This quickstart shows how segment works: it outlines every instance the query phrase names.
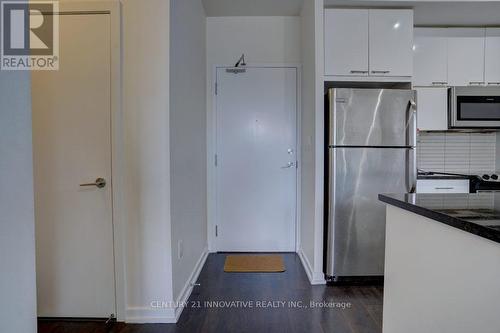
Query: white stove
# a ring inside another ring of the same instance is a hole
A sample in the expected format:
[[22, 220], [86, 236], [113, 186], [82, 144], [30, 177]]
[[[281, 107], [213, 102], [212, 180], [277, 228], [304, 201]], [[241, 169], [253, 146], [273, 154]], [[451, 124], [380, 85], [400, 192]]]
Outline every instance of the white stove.
[[442, 176], [447, 177], [457, 177], [469, 179], [470, 187], [470, 193], [491, 192], [500, 192], [500, 171], [490, 171], [480, 172], [476, 174], [447, 173], [441, 172], [430, 172], [419, 170], [419, 175], [422, 176], [434, 177], [434, 176], [438, 177]]

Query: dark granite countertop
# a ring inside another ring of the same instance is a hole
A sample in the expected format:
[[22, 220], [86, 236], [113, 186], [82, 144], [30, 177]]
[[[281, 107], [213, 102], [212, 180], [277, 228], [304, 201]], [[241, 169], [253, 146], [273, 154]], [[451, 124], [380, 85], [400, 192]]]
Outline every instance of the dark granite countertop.
[[469, 179], [472, 177], [471, 176], [455, 174], [446, 174], [436, 173], [431, 171], [427, 172], [423, 172], [419, 171], [417, 177], [417, 179], [436, 179], [441, 180], [441, 179], [445, 180], [458, 179]]
[[448, 225], [487, 239], [500, 243], [500, 193], [482, 193], [478, 194], [379, 194], [379, 200], [383, 202]]
[[453, 180], [460, 179], [458, 180], [466, 179], [470, 179], [471, 177], [464, 176], [460, 176], [442, 175], [436, 175], [438, 174], [430, 175], [420, 175], [420, 173], [417, 177], [417, 179], [421, 179], [440, 180]]

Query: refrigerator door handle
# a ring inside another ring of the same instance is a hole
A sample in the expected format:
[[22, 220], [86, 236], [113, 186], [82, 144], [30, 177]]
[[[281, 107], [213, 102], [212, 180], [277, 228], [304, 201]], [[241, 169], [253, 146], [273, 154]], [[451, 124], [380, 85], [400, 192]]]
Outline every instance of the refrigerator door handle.
[[409, 194], [410, 193], [416, 193], [417, 172], [416, 159], [416, 148], [414, 147], [412, 148], [408, 148], [406, 151], [406, 168], [405, 172], [406, 176], [406, 188]]
[[407, 150], [406, 155], [406, 177], [407, 187], [408, 193], [416, 193], [417, 171], [417, 154], [416, 150], [417, 136], [417, 112], [416, 91], [413, 91], [413, 95], [410, 99], [408, 103], [407, 114], [407, 145], [413, 147]]
[[409, 101], [407, 106], [406, 115], [407, 122], [406, 127], [406, 145], [408, 146], [415, 147], [417, 138], [416, 139], [417, 133], [417, 111], [416, 96], [415, 91], [413, 97]]
[[336, 149], [331, 147], [328, 151], [328, 166], [329, 170], [328, 183], [328, 192], [329, 198], [328, 202], [327, 233], [326, 256], [326, 276], [331, 278], [334, 274], [334, 241], [335, 225], [336, 193], [336, 188], [335, 183], [337, 179], [336, 160]]

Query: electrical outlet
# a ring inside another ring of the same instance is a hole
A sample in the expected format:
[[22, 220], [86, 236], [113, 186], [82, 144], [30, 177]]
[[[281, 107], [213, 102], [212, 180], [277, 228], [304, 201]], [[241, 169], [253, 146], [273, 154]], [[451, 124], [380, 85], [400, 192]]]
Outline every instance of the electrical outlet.
[[183, 242], [182, 240], [178, 240], [178, 259], [181, 259], [183, 256]]

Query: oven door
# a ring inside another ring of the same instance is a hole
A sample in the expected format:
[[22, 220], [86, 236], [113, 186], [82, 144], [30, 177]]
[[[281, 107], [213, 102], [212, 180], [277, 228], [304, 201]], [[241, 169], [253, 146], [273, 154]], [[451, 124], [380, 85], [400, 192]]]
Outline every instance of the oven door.
[[500, 128], [500, 87], [454, 87], [449, 90], [450, 123], [448, 128], [461, 128], [465, 129], [470, 128], [482, 128], [486, 129], [491, 128]]

